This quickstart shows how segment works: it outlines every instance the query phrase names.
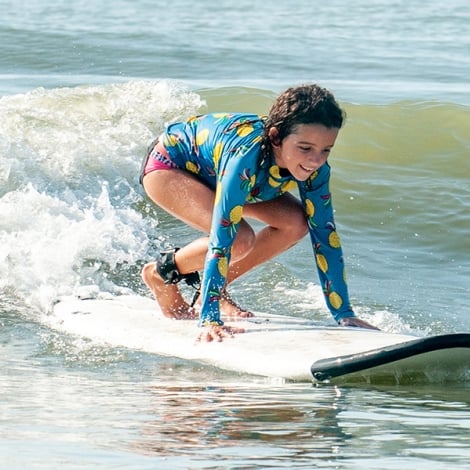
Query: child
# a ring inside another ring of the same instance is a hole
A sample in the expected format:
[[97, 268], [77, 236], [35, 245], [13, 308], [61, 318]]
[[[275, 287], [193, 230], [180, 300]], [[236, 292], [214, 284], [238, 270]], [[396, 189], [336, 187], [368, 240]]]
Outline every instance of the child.
[[[330, 167], [327, 160], [344, 120], [344, 114], [331, 93], [315, 84], [289, 88], [276, 99], [267, 117], [250, 114], [216, 113], [192, 117], [187, 121], [170, 124], [163, 133], [151, 146], [144, 162], [141, 181], [147, 194], [153, 202], [175, 217], [206, 234], [183, 247], [161, 253], [156, 261], [146, 264], [142, 271], [142, 278], [153, 294], [165, 316], [177, 319], [198, 317], [195, 308], [184, 300], [177, 286], [181, 279], [198, 287], [198, 271], [203, 269], [200, 305], [198, 339], [202, 341], [220, 340], [244, 330], [223, 324], [221, 312], [230, 317], [248, 317], [253, 315], [236, 305], [226, 292], [226, 285], [250, 270], [290, 248], [309, 233], [320, 279], [328, 306], [334, 318], [340, 325], [376, 328], [356, 317], [350, 305], [344, 271], [342, 251], [335, 226], [329, 189]], [[248, 222], [249, 218], [261, 221], [265, 227], [256, 233]], [[288, 192], [298, 187], [300, 200]]]

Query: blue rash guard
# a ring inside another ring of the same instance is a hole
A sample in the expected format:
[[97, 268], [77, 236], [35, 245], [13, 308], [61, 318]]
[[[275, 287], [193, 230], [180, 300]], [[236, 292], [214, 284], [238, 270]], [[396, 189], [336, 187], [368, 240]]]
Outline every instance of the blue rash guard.
[[264, 121], [260, 115], [216, 113], [192, 117], [187, 121], [170, 124], [160, 139], [173, 163], [196, 176], [216, 192], [212, 223], [201, 291], [202, 298], [201, 303], [200, 326], [211, 324], [222, 325], [219, 304], [222, 291], [225, 287], [232, 246], [242, 217], [244, 204], [271, 200], [297, 187], [305, 211], [318, 272], [327, 304], [334, 318], [338, 323], [342, 318], [355, 316], [350, 304], [347, 286], [345, 280], [342, 250], [335, 227], [331, 197], [329, 190], [330, 166], [326, 163], [316, 171], [305, 181], [297, 181], [290, 174], [284, 175], [274, 161], [273, 155], [266, 155], [262, 148]]

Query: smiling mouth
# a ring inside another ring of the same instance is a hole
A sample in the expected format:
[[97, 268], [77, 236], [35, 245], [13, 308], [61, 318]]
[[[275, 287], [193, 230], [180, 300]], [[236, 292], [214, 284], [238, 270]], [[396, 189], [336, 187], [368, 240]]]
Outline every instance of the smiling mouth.
[[300, 165], [300, 166], [303, 170], [307, 172], [311, 172], [315, 171], [315, 168], [309, 168], [302, 165]]

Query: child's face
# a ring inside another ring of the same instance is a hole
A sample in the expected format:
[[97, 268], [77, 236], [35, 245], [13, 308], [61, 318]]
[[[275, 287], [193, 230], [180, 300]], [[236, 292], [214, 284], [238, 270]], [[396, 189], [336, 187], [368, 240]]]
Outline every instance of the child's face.
[[272, 127], [273, 134], [270, 133], [273, 145], [275, 160], [276, 164], [281, 168], [287, 169], [295, 179], [302, 181], [306, 180], [313, 172], [317, 170], [325, 163], [336, 140], [339, 130], [338, 128], [328, 128], [320, 124], [302, 124], [297, 126], [294, 132], [289, 135], [281, 142], [276, 143], [277, 130]]

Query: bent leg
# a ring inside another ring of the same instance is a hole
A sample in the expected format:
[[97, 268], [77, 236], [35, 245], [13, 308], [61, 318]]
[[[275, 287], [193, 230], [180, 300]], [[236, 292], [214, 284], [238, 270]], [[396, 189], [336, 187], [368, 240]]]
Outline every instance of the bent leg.
[[[244, 216], [258, 220], [267, 225], [256, 234], [255, 242], [251, 251], [244, 257], [231, 263], [227, 278], [228, 284], [257, 266], [273, 258], [293, 246], [308, 233], [307, 220], [300, 201], [288, 192], [273, 200], [250, 204], [244, 206]], [[236, 318], [241, 317], [252, 317], [252, 313], [244, 309], [235, 303], [225, 291], [223, 295], [225, 315]]]
[[[287, 193], [273, 200], [244, 205], [244, 217], [241, 222], [232, 250], [232, 259], [227, 279], [228, 284], [255, 267], [285, 251], [305, 236], [308, 231], [307, 222], [300, 201], [291, 194]], [[212, 190], [190, 174], [182, 170], [155, 170], [145, 176], [143, 182], [145, 190], [154, 203], [169, 213], [192, 227], [205, 233], [210, 231], [215, 194]], [[142, 278], [154, 295], [163, 311], [164, 315], [175, 318], [196, 317], [196, 312], [185, 302], [176, 285], [166, 284], [155, 271], [155, 263], [149, 263], [142, 271]], [[177, 267], [181, 275], [203, 269], [209, 237], [205, 236], [195, 240], [179, 250], [175, 257]], [[252, 314], [238, 307], [226, 293], [221, 302], [221, 310], [228, 316], [251, 316]], [[246, 221], [245, 216], [262, 222], [267, 225], [257, 235]]]
[[[160, 170], [151, 172], [145, 176], [143, 182], [145, 191], [152, 201], [167, 212], [188, 225], [206, 234], [210, 232], [215, 196], [214, 191], [186, 171], [177, 169], [173, 170]], [[204, 263], [207, 251], [208, 237], [204, 236], [192, 242], [179, 250], [176, 256], [176, 260], [179, 271], [183, 274], [203, 269]], [[243, 257], [251, 250], [255, 240], [254, 231], [246, 221], [242, 219], [231, 251], [232, 259], [235, 260]]]
[[[147, 194], [154, 203], [169, 213], [190, 226], [205, 233], [209, 233], [211, 225], [215, 193], [192, 175], [182, 170], [176, 169], [172, 170], [157, 170], [147, 174], [142, 181]], [[164, 315], [173, 318], [192, 318], [197, 316], [195, 311], [189, 306], [180, 293], [178, 287], [174, 284], [165, 284], [162, 278], [155, 272], [155, 262], [146, 264], [142, 271], [142, 278], [153, 294], [160, 306]], [[179, 273], [185, 274], [202, 269], [207, 252], [208, 237], [205, 236], [195, 240], [179, 250], [174, 257]], [[232, 259], [245, 257], [252, 247], [255, 241], [255, 235], [252, 229], [246, 221], [242, 220], [232, 249]]]
[[257, 266], [275, 257], [290, 248], [303, 238], [308, 232], [307, 219], [300, 201], [290, 193], [286, 193], [273, 200], [244, 205], [244, 217], [249, 217], [265, 223], [266, 227], [256, 234], [254, 246], [247, 256], [231, 264], [228, 275], [227, 282], [231, 282]]

